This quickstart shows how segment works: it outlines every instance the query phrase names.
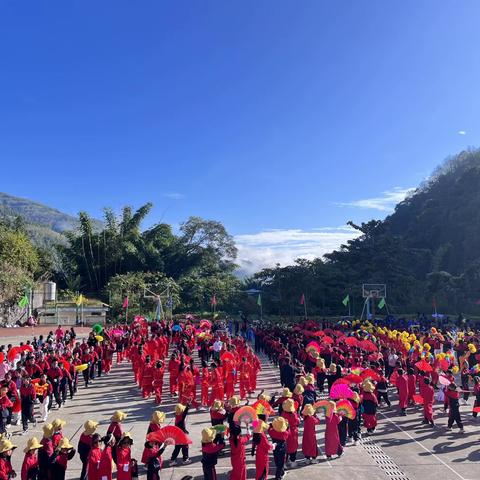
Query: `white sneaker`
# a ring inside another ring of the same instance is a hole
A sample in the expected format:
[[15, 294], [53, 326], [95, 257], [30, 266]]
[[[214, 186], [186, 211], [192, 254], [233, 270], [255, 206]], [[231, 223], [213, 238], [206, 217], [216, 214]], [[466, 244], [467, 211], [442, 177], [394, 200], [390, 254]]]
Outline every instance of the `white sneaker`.
[[170, 460], [169, 465], [171, 467], [176, 466], [177, 464], [176, 460]]
[[318, 462], [319, 461], [315, 458], [311, 458], [313, 459], [310, 459], [310, 463], [313, 464], [317, 464]]
[[190, 458], [186, 458], [188, 459], [182, 461], [183, 465], [187, 465], [193, 462], [192, 461]]
[[291, 467], [293, 468], [297, 467], [297, 463], [296, 461], [292, 461], [291, 463]]

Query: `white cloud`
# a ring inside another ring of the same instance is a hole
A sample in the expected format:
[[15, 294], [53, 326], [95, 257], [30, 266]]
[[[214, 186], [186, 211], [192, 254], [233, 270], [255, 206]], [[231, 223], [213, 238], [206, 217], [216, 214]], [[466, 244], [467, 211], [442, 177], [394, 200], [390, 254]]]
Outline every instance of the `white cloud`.
[[342, 227], [327, 227], [308, 230], [295, 229], [279, 230], [267, 230], [252, 234], [244, 234], [235, 236], [235, 240], [238, 250], [237, 262], [239, 266], [239, 275], [249, 275], [263, 268], [272, 267], [278, 263], [283, 266], [293, 264], [295, 259], [299, 258], [312, 260], [336, 249], [342, 244], [359, 235], [357, 231], [347, 226]]
[[163, 197], [175, 200], [180, 200], [186, 198], [186, 195], [176, 192], [171, 192], [169, 193], [165, 193], [162, 195]]
[[392, 190], [384, 191], [380, 197], [369, 198], [365, 199], [356, 200], [349, 202], [336, 203], [336, 205], [346, 207], [351, 207], [367, 209], [372, 209], [384, 212], [392, 212], [397, 204], [405, 199], [407, 195], [415, 190], [414, 188], [410, 188], [394, 187]]
[[467, 133], [467, 132], [463, 130], [459, 130], [457, 133], [460, 135], [466, 135]]

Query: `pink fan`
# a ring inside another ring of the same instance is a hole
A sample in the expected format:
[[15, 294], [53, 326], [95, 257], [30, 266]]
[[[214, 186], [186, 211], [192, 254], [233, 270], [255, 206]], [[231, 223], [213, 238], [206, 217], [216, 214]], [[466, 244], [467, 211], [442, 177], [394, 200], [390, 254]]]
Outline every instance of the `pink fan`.
[[442, 375], [440, 375], [439, 378], [439, 383], [444, 386], [447, 386], [451, 384], [451, 381], [446, 377]]
[[354, 393], [348, 386], [348, 385], [343, 384], [339, 384], [337, 385], [333, 385], [330, 391], [330, 398], [335, 399], [339, 399], [352, 398], [354, 394]]

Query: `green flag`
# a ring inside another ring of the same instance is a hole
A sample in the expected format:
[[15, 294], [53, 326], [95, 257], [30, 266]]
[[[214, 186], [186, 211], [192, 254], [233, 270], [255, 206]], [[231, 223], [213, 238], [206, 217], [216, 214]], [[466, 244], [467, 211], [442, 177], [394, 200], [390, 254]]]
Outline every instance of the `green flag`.
[[261, 294], [259, 294], [257, 300], [257, 304], [258, 306], [262, 306]]
[[24, 296], [19, 300], [18, 305], [19, 307], [23, 309], [24, 308], [29, 304], [29, 300], [27, 295], [25, 293]]
[[378, 306], [379, 309], [383, 309], [383, 306], [384, 308], [386, 301], [385, 303], [385, 298], [382, 297], [382, 298], [379, 303]]
[[343, 305], [346, 306], [349, 304], [349, 296], [347, 293], [347, 295], [342, 301]]

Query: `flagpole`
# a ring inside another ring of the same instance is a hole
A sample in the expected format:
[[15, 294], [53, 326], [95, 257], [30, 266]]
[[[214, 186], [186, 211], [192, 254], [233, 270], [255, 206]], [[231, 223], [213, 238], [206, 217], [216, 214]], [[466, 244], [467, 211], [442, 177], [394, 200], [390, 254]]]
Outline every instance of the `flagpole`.
[[307, 314], [306, 299], [306, 298], [304, 294], [304, 311], [305, 321], [307, 318]]
[[348, 308], [349, 317], [351, 317], [351, 308], [350, 297], [349, 295]]

